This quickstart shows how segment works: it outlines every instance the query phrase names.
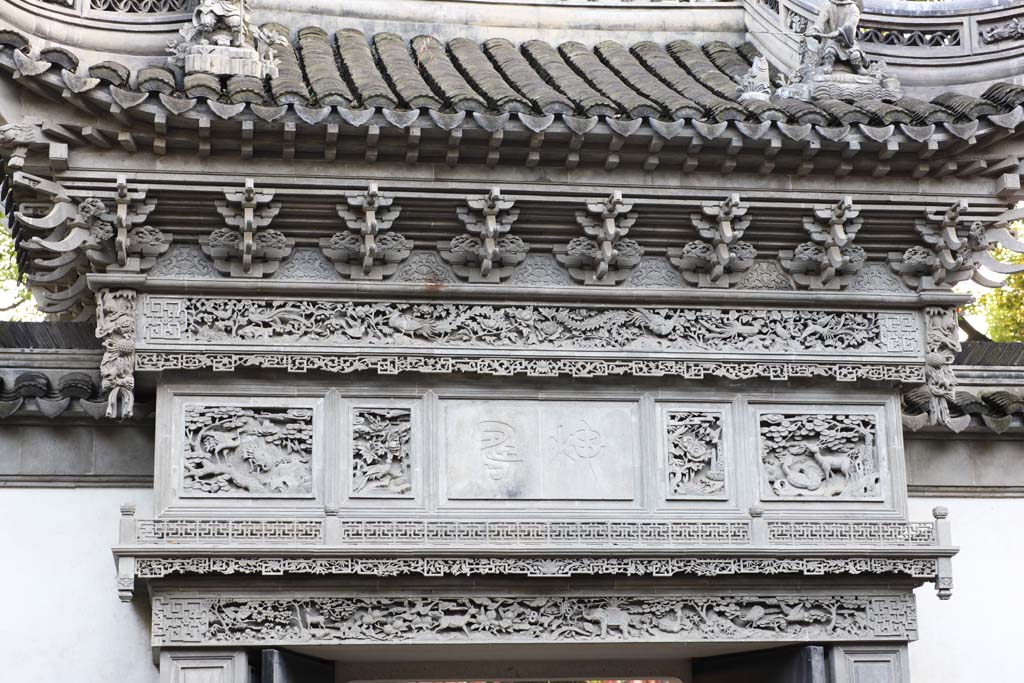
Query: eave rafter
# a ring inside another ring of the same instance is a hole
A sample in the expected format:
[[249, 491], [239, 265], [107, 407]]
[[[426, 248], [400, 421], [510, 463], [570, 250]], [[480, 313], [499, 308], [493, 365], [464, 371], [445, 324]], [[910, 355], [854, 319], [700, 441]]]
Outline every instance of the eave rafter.
[[352, 109], [341, 106], [313, 107], [297, 103], [275, 106], [178, 97], [156, 92], [138, 92], [76, 74], [7, 45], [0, 47], [0, 67], [24, 87], [52, 101], [70, 103], [76, 123], [47, 124], [66, 140], [102, 150], [118, 148], [133, 154], [145, 150], [159, 156], [174, 150], [197, 152], [201, 156], [236, 155], [241, 159], [262, 158], [339, 160], [352, 157], [371, 162], [432, 163], [577, 167], [584, 164], [609, 169], [635, 165], [647, 171], [663, 168], [730, 174], [735, 172], [812, 174], [931, 177], [993, 175], [1009, 170], [997, 160], [959, 158], [1016, 135], [1024, 119], [1022, 107], [960, 123], [870, 125], [863, 123], [835, 126], [777, 121], [707, 121], [689, 118], [672, 121], [599, 115], [584, 118], [567, 114], [534, 115], [521, 112], [497, 114], [427, 110], [400, 111], [382, 107]]

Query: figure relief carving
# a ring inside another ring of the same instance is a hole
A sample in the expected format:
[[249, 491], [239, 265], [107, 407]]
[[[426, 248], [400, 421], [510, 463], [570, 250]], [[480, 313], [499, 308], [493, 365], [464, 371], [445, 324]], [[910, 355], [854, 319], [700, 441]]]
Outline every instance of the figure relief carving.
[[760, 451], [764, 475], [770, 490], [765, 492], [774, 498], [873, 499], [882, 495], [881, 467], [875, 417], [868, 415], [844, 414], [762, 414], [759, 421]]
[[352, 495], [358, 497], [412, 497], [412, 462], [411, 443], [412, 433], [411, 410], [406, 408], [353, 408], [352, 416]]
[[558, 261], [566, 267], [573, 279], [587, 285], [616, 285], [626, 279], [631, 271], [640, 261], [644, 253], [643, 247], [636, 242], [625, 237], [637, 219], [637, 213], [632, 211], [633, 204], [624, 202], [621, 192], [616, 191], [605, 200], [588, 203], [585, 211], [577, 211], [576, 218], [586, 236], [574, 238], [567, 246], [554, 246], [554, 252]]
[[787, 640], [800, 639], [853, 640], [877, 638], [880, 634], [901, 638], [913, 637], [917, 625], [910, 599], [904, 596], [810, 595], [767, 597], [749, 595], [668, 597], [528, 597], [476, 596], [353, 597], [177, 598], [157, 597], [154, 602], [154, 643], [169, 646], [189, 635], [210, 643], [380, 642], [509, 641], [592, 641]]
[[1008, 21], [1001, 23], [991, 25], [981, 29], [980, 35], [983, 42], [990, 45], [1005, 41], [1018, 40], [1024, 39], [1024, 21], [1019, 17], [1014, 17]]
[[346, 203], [336, 205], [337, 212], [349, 229], [319, 240], [322, 251], [334, 264], [337, 271], [344, 276], [351, 279], [381, 280], [394, 274], [412, 251], [413, 243], [402, 235], [390, 231], [401, 210], [399, 206], [393, 205], [394, 197], [380, 192], [376, 184], [371, 184], [368, 190], [362, 193], [347, 193]]
[[310, 497], [313, 492], [313, 410], [304, 408], [273, 408], [230, 406], [186, 405], [183, 412], [185, 442], [182, 463], [182, 487], [184, 496], [193, 497], [219, 496], [252, 497], [282, 496], [291, 497]]
[[103, 390], [108, 393], [106, 416], [110, 418], [129, 418], [133, 415], [134, 399], [136, 352], [136, 304], [137, 296], [135, 290], [119, 289], [105, 289], [100, 291], [97, 297], [96, 322], [96, 337], [102, 340], [104, 351], [100, 366]]
[[472, 282], [498, 283], [507, 280], [526, 257], [530, 247], [521, 239], [509, 233], [519, 214], [519, 210], [514, 208], [514, 201], [502, 197], [499, 188], [493, 188], [486, 197], [467, 200], [467, 206], [458, 208], [458, 217], [465, 225], [468, 234], [459, 235], [448, 243], [440, 242], [437, 247], [443, 259], [450, 263], [457, 276]]
[[687, 282], [702, 287], [717, 287], [722, 288], [734, 286], [742, 280], [746, 271], [753, 265], [757, 252], [753, 246], [741, 239], [751, 220], [747, 215], [749, 207], [742, 204], [738, 194], [733, 194], [718, 205], [704, 206], [701, 214], [691, 214], [690, 219], [702, 239], [690, 241], [681, 248], [670, 248], [667, 253], [671, 261], [682, 273]]
[[800, 45], [800, 64], [788, 83], [778, 90], [778, 95], [808, 101], [818, 99], [839, 99], [844, 100], [877, 99], [892, 101], [902, 97], [902, 90], [898, 80], [890, 74], [885, 63], [880, 60], [869, 61], [859, 43], [861, 14], [863, 10], [861, 0], [824, 0], [813, 23], [805, 29]]
[[667, 412], [668, 460], [667, 464], [668, 494], [669, 498], [712, 497], [723, 497], [726, 491], [726, 475], [722, 437], [723, 419], [722, 413], [679, 411]]
[[1024, 254], [1024, 242], [1019, 241], [1011, 232], [1008, 221], [1001, 217], [989, 227], [979, 221], [965, 221], [963, 215], [970, 206], [963, 200], [953, 204], [943, 212], [926, 212], [925, 218], [915, 221], [915, 229], [926, 245], [913, 246], [901, 255], [897, 252], [889, 254], [890, 266], [910, 286], [919, 290], [935, 288], [947, 289], [960, 282], [970, 279], [985, 287], [999, 287], [1004, 283], [989, 278], [981, 271], [982, 267], [997, 274], [1010, 274], [1024, 271], [1024, 265], [1005, 264], [994, 257], [990, 251], [997, 248]]
[[864, 249], [852, 243], [864, 222], [859, 216], [860, 210], [855, 208], [850, 197], [846, 197], [832, 207], [816, 209], [813, 217], [804, 217], [804, 227], [812, 240], [801, 244], [794, 251], [780, 250], [780, 258], [782, 265], [800, 287], [808, 289], [843, 289], [849, 286], [866, 261], [866, 255]]
[[26, 283], [32, 289], [42, 312], [60, 315], [75, 309], [86, 315], [91, 309], [87, 277], [88, 272], [124, 272], [137, 273], [149, 271], [171, 243], [171, 237], [146, 224], [158, 201], [148, 197], [145, 185], [130, 189], [125, 176], [118, 176], [112, 191], [105, 191], [86, 196], [73, 196], [58, 183], [17, 171], [14, 175], [14, 184], [32, 189], [52, 201], [52, 207], [45, 216], [31, 216], [19, 210], [13, 214], [20, 228], [19, 244], [24, 250], [40, 257], [33, 259], [33, 273], [26, 276]]
[[224, 190], [225, 199], [216, 201], [217, 209], [228, 227], [216, 229], [208, 236], [199, 237], [203, 252], [212, 259], [215, 267], [219, 272], [236, 277], [266, 277], [275, 273], [282, 263], [292, 252], [295, 242], [279, 231], [267, 228], [281, 209], [281, 203], [273, 201], [274, 190], [256, 190], [254, 180], [249, 178], [241, 191]]

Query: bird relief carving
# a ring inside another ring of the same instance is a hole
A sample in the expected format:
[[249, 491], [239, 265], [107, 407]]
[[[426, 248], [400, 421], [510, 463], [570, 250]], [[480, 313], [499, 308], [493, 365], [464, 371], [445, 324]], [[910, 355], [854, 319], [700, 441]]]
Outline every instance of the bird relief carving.
[[999, 248], [1016, 253], [1024, 253], [1024, 242], [1019, 241], [1011, 232], [1010, 223], [1019, 219], [1024, 211], [1014, 210], [1000, 217], [989, 226], [979, 221], [966, 221], [963, 216], [969, 208], [967, 201], [959, 200], [944, 211], [927, 211], [924, 218], [915, 221], [915, 229], [925, 244], [912, 247], [901, 254], [897, 252], [889, 254], [890, 266], [908, 285], [919, 290], [937, 288], [946, 289], [969, 279], [985, 287], [1000, 287], [1003, 283], [988, 276], [985, 271], [998, 274], [1009, 274], [1024, 272], [1024, 265], [1003, 263], [991, 252]]
[[223, 496], [259, 497], [274, 496], [307, 497], [312, 496], [313, 427], [313, 413], [311, 409], [288, 408], [252, 408], [227, 406], [187, 405], [183, 411], [185, 443], [182, 464], [182, 488], [184, 497]]
[[591, 202], [586, 205], [586, 211], [576, 211], [576, 219], [586, 235], [575, 238], [566, 245], [553, 247], [556, 258], [564, 266], [575, 280], [586, 285], [616, 285], [625, 280], [631, 271], [640, 261], [644, 253], [643, 247], [635, 241], [625, 237], [637, 219], [637, 214], [632, 211], [633, 204], [624, 202], [621, 192], [617, 191], [604, 200]]
[[320, 246], [325, 256], [331, 260], [340, 274], [354, 280], [380, 280], [392, 276], [409, 256], [414, 244], [399, 233], [391, 232], [394, 221], [400, 216], [401, 208], [394, 204], [394, 197], [381, 192], [376, 184], [371, 184], [366, 192], [347, 194], [346, 203], [337, 205], [336, 210], [349, 229], [320, 240]]
[[760, 455], [768, 489], [765, 493], [776, 498], [873, 499], [881, 496], [881, 477], [875, 417], [868, 415], [842, 414], [764, 414], [759, 419]]
[[471, 282], [498, 283], [510, 278], [517, 265], [526, 258], [529, 247], [521, 238], [508, 234], [519, 215], [519, 210], [514, 208], [514, 201], [502, 197], [499, 188], [493, 188], [486, 197], [467, 200], [467, 206], [458, 207], [458, 217], [465, 225], [468, 234], [459, 235], [447, 243], [439, 243], [438, 248], [443, 259], [451, 264], [453, 270], [458, 276]]
[[358, 497], [411, 497], [412, 487], [412, 472], [411, 441], [412, 433], [411, 410], [400, 408], [355, 408], [352, 414], [352, 495]]
[[799, 287], [807, 289], [819, 289], [838, 290], [849, 286], [866, 261], [865, 250], [852, 242], [863, 225], [859, 209], [855, 208], [850, 197], [846, 197], [831, 207], [816, 209], [813, 217], [804, 217], [804, 228], [812, 240], [798, 245], [795, 250], [780, 250], [780, 262]]
[[686, 281], [699, 287], [714, 287], [723, 288], [737, 285], [754, 263], [758, 252], [750, 243], [741, 240], [751, 220], [747, 215], [749, 207], [742, 204], [738, 194], [733, 194], [718, 205], [702, 206], [702, 213], [691, 214], [690, 219], [702, 239], [690, 241], [681, 248], [671, 248], [667, 251], [670, 260], [681, 272]]

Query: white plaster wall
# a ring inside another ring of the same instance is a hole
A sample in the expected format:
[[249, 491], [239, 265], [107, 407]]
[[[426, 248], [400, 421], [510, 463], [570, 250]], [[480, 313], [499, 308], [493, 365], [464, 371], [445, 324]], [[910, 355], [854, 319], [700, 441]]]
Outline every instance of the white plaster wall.
[[951, 601], [939, 601], [930, 583], [918, 590], [919, 641], [910, 645], [911, 683], [967, 683], [1019, 681], [1024, 677], [1020, 654], [1024, 635], [1024, 588], [1021, 583], [1024, 559], [1024, 499], [1004, 498], [945, 499], [929, 498], [911, 498], [910, 515], [913, 520], [931, 519], [930, 510], [939, 505], [949, 508], [954, 544], [962, 549], [953, 562], [954, 589]]
[[152, 492], [140, 489], [0, 489], [0, 652], [4, 655], [0, 680], [21, 683], [112, 683], [156, 683], [158, 676], [148, 643], [149, 626], [148, 604], [138, 600], [130, 605], [119, 602], [115, 586], [115, 569], [109, 548], [117, 542], [120, 504], [134, 501], [140, 516], [151, 516]]

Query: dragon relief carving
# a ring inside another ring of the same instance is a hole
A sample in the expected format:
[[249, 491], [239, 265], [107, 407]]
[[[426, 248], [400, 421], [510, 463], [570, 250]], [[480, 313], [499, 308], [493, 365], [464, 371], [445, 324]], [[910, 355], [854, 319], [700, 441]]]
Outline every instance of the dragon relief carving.
[[663, 308], [595, 308], [522, 305], [350, 302], [208, 298], [184, 298], [176, 314], [176, 340], [212, 343], [277, 343], [281, 342], [328, 343], [333, 345], [490, 347], [505, 348], [590, 350], [611, 349], [666, 350], [721, 352], [812, 352], [851, 351], [877, 353], [908, 352], [907, 341], [916, 343], [916, 329], [904, 332], [890, 329], [883, 314], [868, 312], [841, 312], [790, 310]]
[[669, 498], [706, 497], [722, 497], [726, 490], [726, 477], [722, 439], [722, 413], [672, 411], [667, 414], [668, 462], [667, 467]]
[[526, 256], [530, 248], [522, 239], [509, 233], [513, 224], [519, 216], [519, 210], [514, 208], [514, 201], [502, 197], [499, 188], [493, 188], [486, 197], [467, 200], [467, 206], [458, 207], [458, 217], [465, 225], [468, 234], [456, 236], [448, 243], [438, 243], [438, 249], [443, 259], [451, 264], [453, 270], [458, 276], [471, 282], [497, 283], [507, 280]]
[[1002, 274], [1024, 272], [1024, 264], [1004, 264], [992, 255], [991, 250], [999, 248], [1018, 253], [1024, 253], [1024, 243], [1016, 239], [1010, 231], [1010, 222], [1020, 218], [1021, 211], [1012, 211], [1000, 217], [989, 227], [978, 221], [966, 222], [962, 216], [970, 208], [966, 201], [962, 200], [953, 204], [943, 212], [926, 211], [925, 218], [915, 221], [915, 230], [926, 244], [912, 247], [901, 254], [897, 252], [889, 254], [890, 266], [910, 286], [917, 289], [947, 288], [969, 279], [985, 287], [1000, 287], [1002, 282], [987, 278], [982, 269]]
[[91, 310], [87, 273], [92, 272], [119, 272], [140, 273], [149, 271], [171, 243], [171, 237], [145, 223], [158, 204], [156, 198], [147, 198], [147, 187], [130, 188], [124, 175], [116, 179], [113, 190], [86, 196], [73, 196], [58, 183], [16, 171], [13, 180], [15, 185], [29, 188], [53, 203], [46, 216], [33, 216], [21, 211], [14, 212], [19, 246], [27, 252], [39, 256], [32, 258], [32, 272], [26, 276], [26, 283], [32, 290], [41, 311], [48, 314], [61, 314], [78, 309], [84, 318]]
[[186, 405], [184, 411], [184, 451], [182, 461], [182, 487], [184, 495], [191, 497], [231, 495], [249, 497], [283, 496], [308, 497], [313, 493], [313, 413], [311, 409], [289, 408], [262, 408], [231, 406]]
[[134, 290], [118, 289], [104, 289], [97, 294], [96, 337], [102, 340], [104, 351], [100, 366], [102, 389], [108, 394], [107, 418], [129, 418], [133, 415], [135, 382], [134, 375], [136, 360], [136, 307], [137, 295]]
[[347, 278], [359, 280], [380, 280], [392, 276], [409, 256], [414, 244], [401, 234], [389, 232], [401, 212], [401, 207], [393, 205], [394, 197], [380, 192], [376, 184], [372, 184], [365, 193], [348, 193], [346, 203], [336, 205], [337, 212], [349, 229], [320, 240], [320, 246], [323, 252], [334, 264], [337, 271]]
[[690, 241], [682, 249], [670, 248], [667, 253], [671, 261], [681, 272], [686, 281], [699, 287], [731, 287], [743, 280], [744, 273], [751, 268], [757, 255], [756, 248], [741, 239], [751, 220], [746, 215], [750, 207], [742, 205], [739, 194], [733, 194], [718, 205], [703, 206], [701, 214], [691, 214], [690, 219], [702, 239]]
[[354, 408], [352, 414], [352, 495], [358, 497], [410, 497], [412, 489], [411, 425], [411, 410], [398, 408]]
[[961, 432], [970, 425], [971, 415], [953, 417], [950, 413], [950, 404], [954, 402], [958, 383], [953, 367], [957, 355], [962, 349], [957, 312], [954, 308], [929, 307], [925, 309], [927, 351], [924, 384], [903, 392], [903, 423], [909, 429], [916, 431], [926, 426], [943, 425], [955, 432]]
[[211, 643], [371, 642], [504, 641], [591, 641], [786, 640], [801, 639], [846, 640], [869, 639], [880, 634], [902, 638], [912, 637], [916, 624], [909, 598], [898, 596], [864, 596], [839, 594], [766, 597], [745, 595], [669, 597], [507, 597], [473, 596], [355, 597], [177, 598], [157, 597], [154, 601], [153, 642], [167, 646], [190, 636]]
[[852, 243], [863, 224], [859, 209], [855, 209], [851, 197], [845, 197], [832, 207], [816, 209], [813, 217], [804, 217], [804, 227], [812, 240], [801, 244], [794, 250], [780, 250], [780, 260], [784, 268], [800, 287], [808, 289], [827, 289], [834, 290], [846, 288], [851, 283], [866, 261], [866, 254], [862, 248]]
[[224, 189], [225, 199], [216, 201], [216, 206], [227, 226], [199, 239], [202, 250], [211, 259], [218, 272], [235, 277], [266, 277], [275, 273], [282, 263], [292, 252], [295, 242], [279, 231], [267, 228], [281, 209], [281, 203], [273, 201], [274, 190], [256, 191], [254, 179], [246, 179], [244, 188], [239, 191]]
[[576, 211], [576, 218], [586, 236], [574, 238], [566, 246], [555, 246], [553, 250], [558, 261], [566, 267], [573, 279], [586, 285], [615, 285], [625, 280], [633, 267], [639, 263], [644, 253], [643, 247], [638, 243], [625, 237], [637, 219], [637, 214], [632, 211], [633, 204], [624, 202], [621, 192], [617, 191], [604, 200], [587, 203], [586, 211]]
[[855, 499], [879, 497], [882, 493], [876, 422], [874, 416], [849, 414], [764, 414], [759, 419], [760, 455], [770, 495], [779, 498]]

